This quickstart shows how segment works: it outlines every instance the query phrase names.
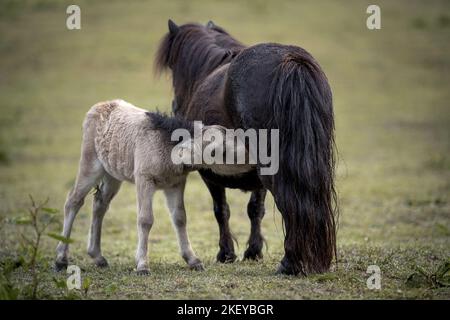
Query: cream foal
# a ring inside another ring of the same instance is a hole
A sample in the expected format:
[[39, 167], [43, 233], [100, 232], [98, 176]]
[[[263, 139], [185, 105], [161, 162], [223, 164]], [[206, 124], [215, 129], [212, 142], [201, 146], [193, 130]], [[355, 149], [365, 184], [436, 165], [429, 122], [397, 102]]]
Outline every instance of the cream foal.
[[[186, 216], [183, 196], [188, 172], [202, 168], [211, 168], [215, 166], [174, 164], [171, 158], [171, 151], [175, 144], [170, 138], [171, 130], [181, 126], [194, 133], [194, 124], [153, 113], [136, 107], [122, 100], [115, 100], [96, 104], [87, 113], [83, 126], [83, 138], [80, 163], [75, 185], [68, 195], [64, 209], [64, 223], [62, 236], [69, 238], [75, 217], [90, 190], [97, 187], [93, 203], [93, 215], [89, 234], [88, 253], [98, 267], [104, 267], [108, 264], [101, 251], [101, 237], [102, 221], [112, 199], [117, 193], [123, 181], [135, 183], [137, 190], [137, 218], [138, 240], [136, 255], [137, 274], [147, 274], [149, 270], [147, 261], [148, 241], [149, 233], [154, 221], [152, 199], [156, 190], [160, 189], [164, 191], [171, 217], [177, 236], [182, 257], [193, 270], [204, 270], [203, 264], [192, 249], [186, 228]], [[60, 242], [57, 247], [55, 267], [59, 271], [68, 265], [68, 244]], [[191, 151], [200, 152], [204, 149], [203, 141], [201, 146], [196, 145], [193, 140], [189, 143], [183, 143], [185, 153], [191, 155]], [[219, 126], [203, 126], [200, 131], [207, 129], [215, 129], [225, 137], [224, 128]], [[218, 167], [223, 171], [223, 165]]]

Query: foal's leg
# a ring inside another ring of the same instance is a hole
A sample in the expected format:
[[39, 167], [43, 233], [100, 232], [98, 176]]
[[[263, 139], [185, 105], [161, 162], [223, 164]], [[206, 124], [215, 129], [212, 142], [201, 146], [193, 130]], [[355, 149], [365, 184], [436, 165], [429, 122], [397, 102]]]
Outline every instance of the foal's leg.
[[94, 196], [93, 207], [93, 213], [89, 235], [88, 252], [89, 256], [93, 259], [95, 264], [99, 267], [104, 267], [108, 266], [107, 260], [102, 256], [101, 249], [101, 238], [102, 222], [105, 214], [109, 207], [110, 202], [120, 189], [121, 182], [106, 173], [105, 174]]
[[[66, 238], [70, 237], [72, 226], [77, 213], [84, 203], [84, 199], [91, 189], [96, 185], [98, 181], [104, 173], [103, 167], [94, 154], [86, 153], [81, 156], [79, 171], [74, 188], [69, 193], [64, 208], [64, 220], [62, 236]], [[59, 242], [56, 251], [57, 251], [57, 255], [55, 263], [55, 269], [58, 271], [68, 266], [68, 250], [69, 246], [68, 243]]]
[[138, 204], [137, 226], [138, 230], [138, 244], [136, 256], [137, 271], [138, 275], [145, 275], [149, 273], [148, 263], [147, 262], [148, 240], [149, 233], [154, 220], [152, 209], [152, 200], [154, 192], [156, 191], [154, 185], [149, 181], [143, 177], [137, 177], [136, 181]]
[[187, 263], [191, 269], [198, 270], [204, 270], [203, 264], [197, 257], [192, 249], [186, 228], [186, 214], [184, 206], [184, 193], [185, 185], [186, 181], [185, 180], [177, 186], [173, 188], [164, 190], [165, 195], [167, 200], [167, 204], [170, 211], [171, 215], [172, 222], [176, 232], [179, 244], [181, 254], [183, 258]]
[[229, 226], [230, 211], [226, 199], [225, 188], [212, 183], [204, 179], [205, 183], [208, 188], [213, 199], [214, 211], [215, 216], [217, 221], [219, 225], [219, 230], [220, 234], [219, 245], [220, 249], [217, 255], [217, 261], [224, 263], [230, 263], [235, 261], [236, 257], [234, 250], [233, 238], [232, 237]]
[[252, 192], [250, 200], [247, 207], [247, 212], [249, 217], [251, 221], [251, 233], [248, 242], [248, 247], [244, 254], [244, 259], [248, 259], [257, 260], [263, 257], [262, 251], [264, 238], [261, 233], [261, 222], [263, 217], [265, 213], [264, 203], [266, 194], [266, 189], [259, 189]]

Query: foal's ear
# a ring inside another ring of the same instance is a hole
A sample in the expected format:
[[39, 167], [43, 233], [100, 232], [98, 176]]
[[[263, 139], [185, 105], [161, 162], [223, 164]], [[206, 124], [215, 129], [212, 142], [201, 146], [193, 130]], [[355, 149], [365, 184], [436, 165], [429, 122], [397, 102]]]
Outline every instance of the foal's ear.
[[208, 22], [206, 26], [207, 28], [211, 28], [210, 29], [215, 27], [215, 25], [213, 21], [211, 20], [209, 21]]
[[170, 19], [168, 21], [168, 28], [170, 33], [174, 35], [179, 31], [179, 26], [176, 24]]

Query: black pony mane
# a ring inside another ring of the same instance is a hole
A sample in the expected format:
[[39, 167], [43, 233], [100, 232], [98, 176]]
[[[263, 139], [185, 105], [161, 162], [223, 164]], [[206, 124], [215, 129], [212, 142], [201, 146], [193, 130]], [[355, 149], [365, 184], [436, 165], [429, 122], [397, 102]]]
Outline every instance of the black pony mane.
[[[180, 26], [176, 32], [168, 32], [162, 39], [157, 52], [155, 62], [155, 70], [157, 74], [168, 69], [172, 69], [173, 82], [173, 86], [175, 90], [175, 96], [188, 101], [198, 81], [203, 79], [217, 68], [231, 61], [245, 46], [231, 36], [223, 29], [217, 26], [208, 27], [198, 24], [191, 23]], [[183, 107], [183, 101], [177, 101], [178, 107]]]
[[158, 112], [146, 112], [146, 114], [150, 120], [150, 124], [149, 128], [152, 130], [157, 130], [161, 132], [167, 141], [169, 141], [175, 145], [180, 141], [172, 141], [171, 138], [172, 132], [177, 129], [184, 129], [188, 130], [192, 137], [194, 134], [194, 122], [186, 120], [178, 116], [170, 116], [164, 113]]

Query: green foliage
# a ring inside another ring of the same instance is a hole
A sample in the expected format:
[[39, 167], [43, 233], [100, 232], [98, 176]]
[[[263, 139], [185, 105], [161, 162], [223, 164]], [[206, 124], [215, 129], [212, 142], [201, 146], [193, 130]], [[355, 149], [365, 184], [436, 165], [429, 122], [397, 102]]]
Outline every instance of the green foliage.
[[73, 239], [70, 239], [58, 234], [54, 233], [47, 233], [48, 236], [63, 243], [68, 244], [72, 243], [73, 241]]
[[27, 230], [19, 231], [22, 241], [22, 246], [24, 261], [24, 267], [29, 270], [32, 280], [31, 282], [23, 291], [25, 298], [37, 299], [39, 292], [40, 275], [39, 274], [38, 265], [42, 258], [40, 250], [41, 246], [42, 237], [49, 226], [56, 222], [54, 214], [58, 211], [47, 208], [48, 199], [41, 203], [36, 203], [32, 196], [30, 194], [29, 196], [31, 204], [28, 210], [28, 217], [22, 217], [14, 221], [18, 225], [29, 227]]
[[337, 274], [329, 273], [324, 273], [326, 274], [317, 275], [313, 277], [314, 280], [320, 283], [321, 282], [335, 281], [339, 279], [338, 275]]
[[82, 288], [81, 288], [83, 292], [83, 293], [86, 297], [88, 294], [88, 292], [92, 283], [92, 282], [91, 278], [87, 277], [84, 277], [82, 284]]
[[64, 278], [60, 279], [56, 277], [53, 277], [52, 280], [59, 294], [59, 297], [66, 300], [81, 299], [84, 297], [88, 297], [88, 292], [90, 288], [92, 282], [91, 278], [87, 277], [84, 277], [81, 288], [81, 292], [75, 289], [71, 290], [68, 289], [67, 284], [67, 280]]
[[16, 269], [21, 265], [21, 261], [15, 261], [10, 258], [6, 258], [1, 262], [0, 267], [0, 300], [15, 300], [19, 297], [20, 289], [16, 287], [13, 283], [11, 279], [12, 272]]
[[[19, 264], [8, 262], [5, 263], [0, 276], [0, 297], [7, 299], [16, 299], [20, 295], [25, 298], [34, 299], [39, 298], [39, 288], [42, 277], [39, 269], [39, 265], [47, 265], [41, 253], [42, 238], [49, 227], [56, 224], [57, 220], [55, 215], [59, 210], [47, 207], [48, 199], [38, 204], [30, 194], [29, 196], [31, 204], [27, 211], [28, 216], [21, 216], [9, 219], [9, 224], [17, 226], [21, 241], [20, 246]], [[19, 288], [14, 287], [10, 280], [11, 273], [18, 266], [20, 266], [30, 273], [31, 282]], [[50, 238], [69, 243], [71, 240], [57, 235], [54, 233], [46, 233]]]
[[415, 271], [409, 275], [406, 281], [406, 285], [413, 287], [429, 287], [433, 288], [440, 287], [450, 287], [450, 260], [447, 260], [440, 265], [434, 272], [428, 271], [424, 268], [420, 266], [414, 266]]

